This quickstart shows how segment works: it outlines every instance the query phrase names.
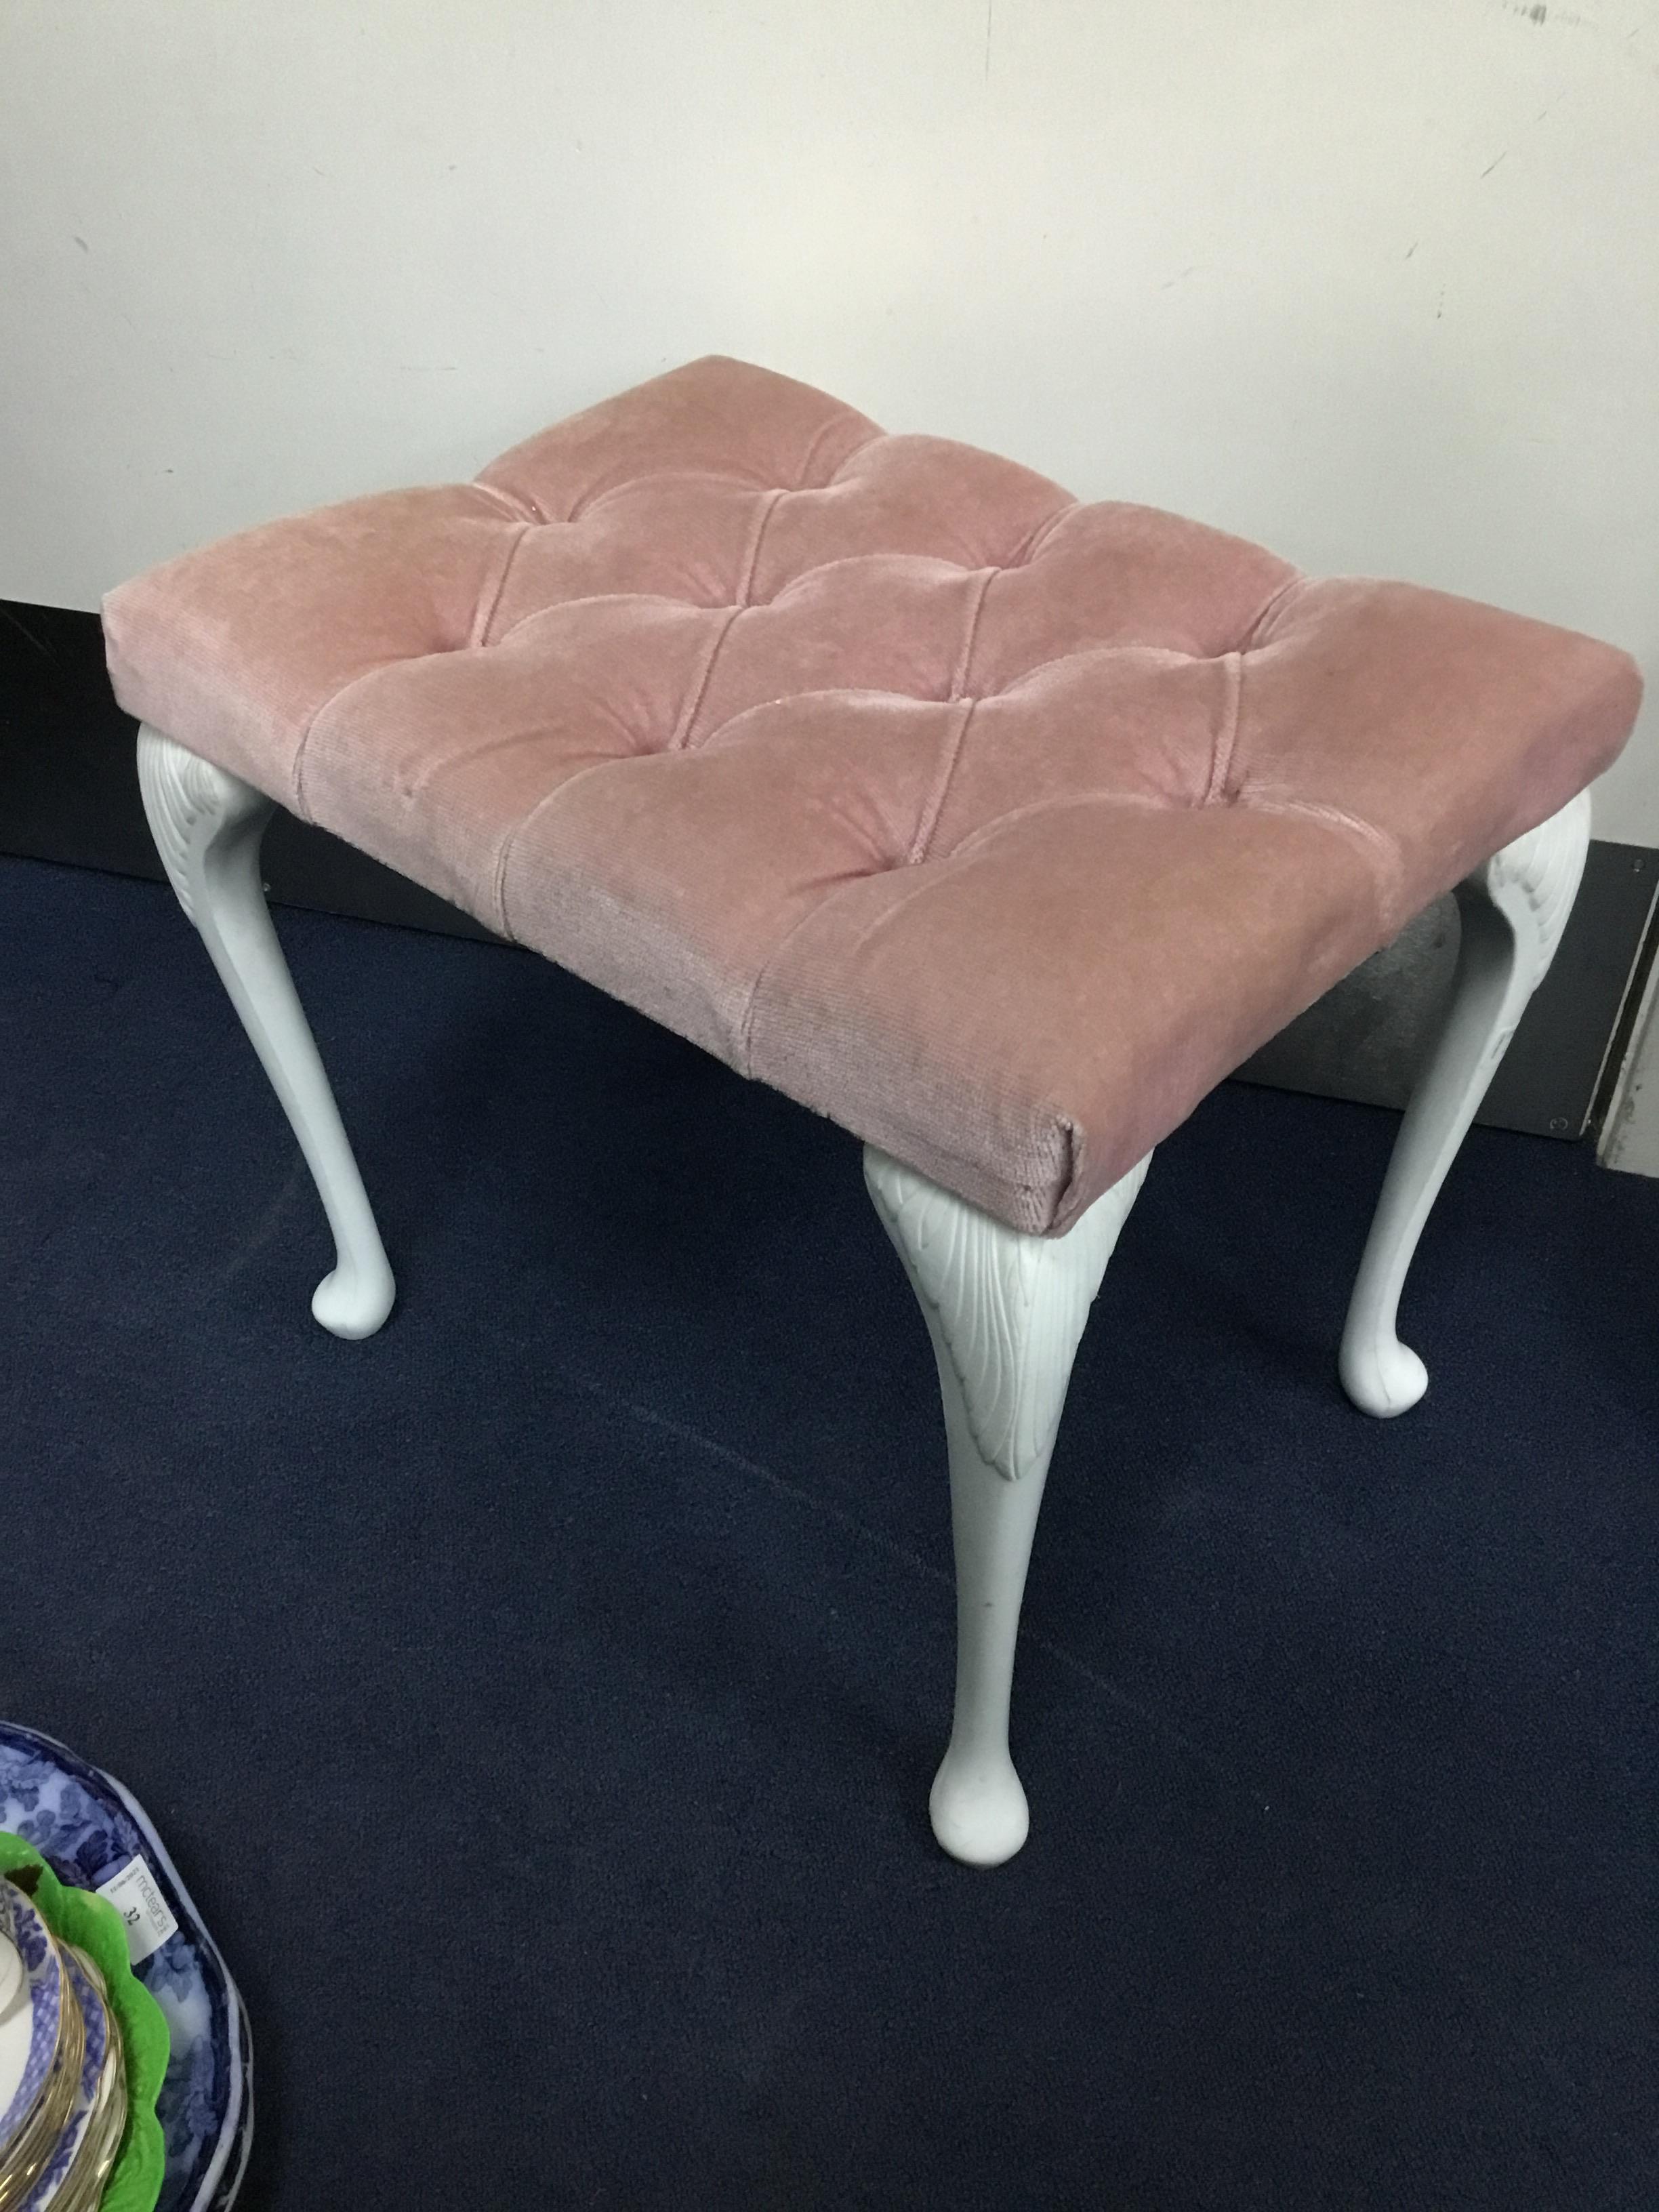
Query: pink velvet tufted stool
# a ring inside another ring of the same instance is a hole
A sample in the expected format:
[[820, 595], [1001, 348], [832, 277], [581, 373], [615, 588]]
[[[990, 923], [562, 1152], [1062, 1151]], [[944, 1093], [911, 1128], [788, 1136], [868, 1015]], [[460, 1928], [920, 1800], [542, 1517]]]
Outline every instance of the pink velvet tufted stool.
[[1028, 1810], [1006, 1743], [1017, 1620], [1039, 1502], [1076, 1346], [1150, 1151], [1225, 1073], [1441, 892], [1461, 884], [1463, 939], [1453, 1006], [1401, 1130], [1354, 1294], [1340, 1358], [1348, 1394], [1370, 1413], [1400, 1413], [1423, 1392], [1425, 1370], [1394, 1334], [1401, 1285], [1431, 1201], [1573, 902], [1588, 835], [1586, 787], [1628, 734], [1640, 687], [1629, 659], [1589, 638], [1398, 582], [1310, 580], [1263, 549], [1154, 509], [1078, 501], [1023, 466], [947, 441], [890, 434], [824, 393], [757, 368], [708, 358], [595, 406], [507, 453], [471, 483], [373, 496], [254, 530], [144, 574], [109, 597], [104, 616], [117, 696], [140, 719], [139, 769], [157, 846], [288, 1110], [327, 1209], [339, 1255], [313, 1308], [341, 1336], [371, 1334], [391, 1309], [393, 1285], [365, 1194], [263, 904], [257, 848], [277, 800], [856, 1133], [874, 1201], [917, 1291], [939, 1361], [951, 1476], [959, 1614], [955, 1727], [931, 1797], [935, 1833], [961, 1859], [995, 1863], [1024, 1840]]

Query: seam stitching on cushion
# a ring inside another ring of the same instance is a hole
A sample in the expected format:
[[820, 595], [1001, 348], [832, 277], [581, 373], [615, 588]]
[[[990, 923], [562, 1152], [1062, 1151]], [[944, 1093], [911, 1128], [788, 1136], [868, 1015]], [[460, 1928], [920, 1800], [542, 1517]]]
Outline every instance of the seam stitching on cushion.
[[826, 418], [815, 432], [810, 441], [798, 469], [793, 489], [799, 489], [808, 488], [806, 479], [814, 458], [836, 418], [833, 416]]
[[986, 847], [1002, 830], [1047, 812], [1070, 811], [1082, 807], [1124, 806], [1142, 811], [1165, 812], [1184, 811], [1167, 799], [1146, 793], [1091, 792], [1060, 793], [1029, 802], [998, 816], [970, 833], [945, 857], [951, 860], [970, 858]]
[[469, 647], [477, 647], [488, 642], [489, 629], [494, 621], [519, 552], [530, 532], [531, 525], [526, 522], [519, 530], [508, 549], [494, 590], [486, 599], [481, 597], [479, 609], [468, 638]]
[[847, 412], [837, 412], [826, 418], [813, 435], [801, 462], [796, 483], [793, 488], [796, 489], [816, 489], [808, 483], [807, 476], [820, 447], [833, 429], [846, 423]]
[[844, 471], [862, 454], [889, 434], [886, 431], [878, 428], [871, 437], [863, 441], [842, 459], [825, 484], [813, 489], [824, 489], [838, 482]]
[[739, 611], [747, 606], [763, 541], [776, 506], [786, 495], [785, 489], [781, 488], [771, 492], [763, 503], [751, 528], [750, 540], [738, 583], [736, 597]]
[[744, 1077], [752, 1077], [752, 1030], [763, 988], [797, 933], [839, 893], [870, 878], [863, 872], [842, 879], [795, 919], [770, 951], [756, 976], [745, 1001], [737, 1037], [738, 1056], [735, 1065]]
[[[739, 1072], [752, 1073], [752, 1030], [762, 988], [796, 934], [836, 898], [869, 878], [862, 875], [840, 882], [794, 923], [772, 952], [750, 992], [743, 1024], [743, 1056]], [[860, 931], [853, 950], [860, 952], [875, 933], [889, 927], [918, 899], [927, 896], [945, 878], [948, 862], [910, 884], [896, 901], [876, 915]], [[1051, 1182], [1028, 1182], [1019, 1176], [999, 1175], [994, 1177], [1010, 1190], [1047, 1200], [1051, 1222], [1057, 1213]], [[984, 1159], [930, 1138], [930, 1148], [939, 1157], [980, 1174], [986, 1172]], [[1053, 1115], [1067, 1133], [1067, 1151], [1072, 1151], [1073, 1119], [1045, 1100], [1037, 1111]], [[851, 1123], [845, 1124], [856, 1136], [862, 1133]], [[879, 1141], [864, 1135], [862, 1141]]]
[[1014, 567], [1026, 565], [1035, 558], [1047, 536], [1067, 515], [1081, 506], [1082, 502], [1073, 496], [1066, 504], [1036, 525], [1008, 566]]
[[741, 605], [732, 608], [709, 644], [701, 669], [664, 751], [670, 752], [683, 750], [689, 741], [690, 733], [705, 696], [718, 655], [730, 630], [744, 609]]
[[310, 741], [317, 721], [359, 685], [386, 668], [417, 659], [436, 658], [437, 654], [398, 654], [379, 661], [362, 670], [317, 705], [307, 720], [296, 744], [292, 768], [294, 801], [293, 811], [301, 819], [310, 823], [315, 821], [307, 810], [304, 794], [304, 769]]
[[521, 942], [513, 931], [507, 914], [506, 890], [507, 873], [510, 858], [528, 826], [542, 811], [592, 775], [640, 757], [632, 754], [614, 757], [592, 763], [544, 794], [507, 831], [497, 850], [492, 888], [492, 904], [498, 919], [499, 933], [514, 944]]
[[471, 487], [498, 501], [522, 520], [544, 524], [548, 520], [534, 499], [526, 495], [515, 494], [476, 477], [471, 482]]
[[[946, 1145], [930, 1136], [927, 1146], [940, 1158], [981, 1175], [987, 1171], [984, 1159]], [[1046, 1182], [1030, 1182], [1018, 1175], [994, 1173], [993, 1178], [1012, 1191], [1042, 1198], [1050, 1194], [1051, 1186]], [[1070, 1115], [1063, 1114], [1048, 1100], [1038, 1102], [1033, 1109], [1039, 1115], [1052, 1115], [1067, 1133], [1073, 1125]], [[1025, 1232], [1046, 1237], [1053, 1233], [1050, 1230]], [[1072, 1149], [1069, 1133], [1066, 1138], [1066, 1150]], [[1051, 1218], [1057, 1214], [1057, 1208], [1050, 1206]], [[862, 1138], [862, 1142], [880, 1142], [877, 1139]], [[841, 1125], [852, 1131], [851, 1123]]]
[[1392, 930], [1401, 905], [1405, 872], [1404, 860], [1397, 841], [1376, 825], [1342, 808], [1326, 802], [1286, 796], [1255, 788], [1241, 794], [1241, 803], [1261, 812], [1304, 817], [1353, 837], [1382, 865], [1376, 871], [1378, 896], [1384, 923]]
[[1058, 1196], [1049, 1202], [1047, 1229], [1040, 1234], [1057, 1233], [1076, 1218], [1073, 1205], [1078, 1192], [1086, 1179], [1086, 1138], [1073, 1116], [1062, 1111], [1051, 1101], [1045, 1101], [1041, 1110], [1051, 1118], [1060, 1131], [1066, 1160], [1066, 1170]]
[[1079, 660], [1101, 653], [1168, 653], [1190, 664], [1206, 658], [1178, 648], [1133, 642], [1121, 641], [1109, 643], [1097, 642], [1073, 647], [1032, 665], [1011, 678], [994, 696], [1005, 697], [1036, 676], [1072, 660]]
[[[866, 872], [842, 878], [792, 925], [768, 957], [751, 988], [742, 1021], [739, 1073], [752, 1074], [752, 1031], [762, 990], [796, 934], [835, 900], [872, 878]], [[943, 878], [940, 871], [949, 870], [957, 855], [952, 854], [945, 861], [935, 864], [932, 872], [919, 872], [897, 898], [861, 928], [852, 950], [860, 953], [873, 934], [890, 924], [918, 898], [927, 895]], [[963, 1158], [964, 1164], [979, 1165], [969, 1156], [955, 1154], [941, 1145], [938, 1149], [947, 1157]]]
[[583, 593], [562, 600], [555, 599], [520, 617], [493, 641], [495, 647], [502, 647], [528, 624], [578, 605], [592, 605], [608, 600], [651, 600], [695, 611], [712, 611], [702, 603], [688, 599], [673, 592], [617, 591]]
[[930, 862], [926, 868], [915, 870], [914, 879], [890, 904], [872, 917], [860, 929], [850, 950], [852, 957], [860, 957], [875, 935], [890, 926], [918, 899], [927, 895], [949, 875], [953, 880], [957, 854], [952, 854], [941, 861]]
[[963, 739], [979, 702], [971, 698], [962, 703], [963, 710], [956, 716], [954, 729], [947, 733], [933, 787], [904, 859], [907, 866], [918, 865], [926, 856], [962, 753]]
[[1243, 672], [1243, 655], [1237, 651], [1224, 655], [1227, 687], [1224, 711], [1213, 741], [1210, 771], [1200, 804], [1214, 805], [1225, 796], [1226, 780], [1231, 769], [1240, 724]]
[[691, 732], [708, 686], [718, 656], [734, 623], [749, 606], [748, 596], [770, 517], [786, 492], [781, 488], [772, 490], [765, 498], [751, 526], [750, 541], [737, 586], [736, 602], [712, 642], [696, 681], [665, 750], [671, 752], [683, 750], [689, 744]]
[[[547, 735], [545, 730], [517, 730], [509, 733], [482, 739], [449, 753], [425, 766], [405, 787], [405, 795], [412, 799], [421, 798], [440, 777], [453, 768], [466, 768], [496, 753], [518, 746], [544, 744]], [[588, 763], [589, 767], [601, 766], [639, 757], [637, 752], [630, 750]], [[587, 770], [582, 768], [566, 781], [573, 781]]]
[[602, 483], [599, 489], [591, 488], [577, 495], [562, 520], [568, 526], [579, 521], [592, 506], [615, 492], [629, 490], [638, 484], [647, 482], [654, 476], [674, 473], [671, 471], [648, 470], [634, 475], [619, 478], [617, 482]]
[[1297, 570], [1273, 591], [1258, 611], [1249, 627], [1244, 650], [1254, 646], [1256, 636], [1283, 599], [1297, 586], [1307, 580], [1302, 571]]
[[563, 521], [568, 526], [586, 519], [594, 508], [620, 495], [633, 492], [641, 486], [686, 481], [716, 483], [723, 487], [763, 494], [776, 489], [768, 481], [744, 471], [714, 467], [673, 466], [665, 465], [619, 478], [583, 495]]
[[993, 566], [981, 572], [969, 609], [963, 641], [951, 682], [950, 698], [953, 701], [961, 697], [965, 691], [981, 615], [990, 586], [1000, 571]]

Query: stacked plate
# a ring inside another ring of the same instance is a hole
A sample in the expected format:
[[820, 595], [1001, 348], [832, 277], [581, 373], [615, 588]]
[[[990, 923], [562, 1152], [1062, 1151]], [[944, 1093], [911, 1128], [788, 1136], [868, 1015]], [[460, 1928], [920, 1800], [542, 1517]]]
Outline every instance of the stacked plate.
[[[252, 2128], [252, 2053], [247, 2020], [234, 1984], [156, 1830], [138, 1802], [120, 1783], [50, 1737], [0, 1719], [0, 1828], [27, 1838], [67, 1887], [101, 1892], [126, 1919], [133, 1976], [161, 2005], [170, 2033], [171, 2052], [154, 2109], [165, 2140], [165, 2170], [155, 2212], [231, 2212], [248, 2159]], [[0, 2120], [9, 2125], [6, 2099], [0, 2097]], [[0, 2199], [0, 2212], [13, 2212], [9, 2200]]]
[[80, 1950], [58, 1942], [22, 1890], [0, 1878], [0, 2212], [91, 2212], [98, 2205], [120, 2146], [127, 2117], [125, 2069], [119, 2029], [97, 1966]]

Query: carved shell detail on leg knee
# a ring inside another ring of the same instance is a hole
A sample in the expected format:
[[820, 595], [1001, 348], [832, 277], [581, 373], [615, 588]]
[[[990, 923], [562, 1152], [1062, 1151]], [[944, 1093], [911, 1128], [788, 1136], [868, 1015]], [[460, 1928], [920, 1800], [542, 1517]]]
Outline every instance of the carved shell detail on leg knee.
[[1071, 1363], [1117, 1237], [1146, 1171], [1145, 1159], [1094, 1203], [1065, 1236], [1045, 1239], [1015, 1231], [872, 1147], [866, 1153], [866, 1179], [876, 1207], [932, 1316], [959, 1384], [973, 1439], [985, 1461], [1011, 1481], [1046, 1459], [1057, 1433]]
[[145, 725], [138, 732], [137, 755], [141, 790], [151, 831], [170, 883], [188, 919], [196, 923], [189, 860], [198, 832], [204, 826], [225, 821], [258, 797], [218, 768]]
[[1528, 969], [1528, 989], [1534, 988], [1547, 969], [1574, 903], [1585, 866], [1592, 805], [1587, 790], [1538, 826], [1502, 848], [1477, 874], [1492, 902], [1508, 910], [1516, 901], [1525, 910], [1527, 927], [1516, 932], [1518, 955]]

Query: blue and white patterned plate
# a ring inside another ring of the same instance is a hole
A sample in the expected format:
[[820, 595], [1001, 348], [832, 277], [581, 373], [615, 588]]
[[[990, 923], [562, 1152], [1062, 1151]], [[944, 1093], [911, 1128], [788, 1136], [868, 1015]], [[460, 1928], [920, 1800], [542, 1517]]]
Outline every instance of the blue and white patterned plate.
[[0, 1929], [0, 2118], [9, 2118], [30, 2060], [34, 2011], [27, 1973], [10, 1936]]
[[21, 2209], [21, 2212], [45, 2212], [59, 2193], [87, 2133], [97, 2098], [108, 2047], [107, 2015], [104, 2002], [72, 1953], [62, 1954], [85, 2022], [85, 2045], [80, 2083], [70, 2116], [46, 2165]]
[[5, 2150], [33, 2110], [57, 2056], [61, 2017], [62, 1984], [58, 1958], [38, 1913], [27, 1898], [9, 1882], [0, 1879], [0, 1929], [15, 1946], [22, 1960], [28, 1983], [31, 2024], [27, 2054], [20, 2082], [0, 2121], [0, 2151]]
[[30, 2054], [33, 2011], [28, 1978], [23, 1961], [9, 1933], [9, 1916], [0, 1928], [0, 2119], [8, 2117], [23, 2081]]
[[252, 2057], [245, 2013], [234, 1984], [146, 1814], [119, 1783], [52, 1739], [15, 1724], [0, 1723], [0, 1827], [25, 1837], [68, 1885], [95, 1889], [140, 1858], [162, 1903], [178, 1926], [133, 1972], [160, 2004], [171, 2032], [171, 2057], [156, 2106], [167, 2147], [166, 2172], [156, 2212], [228, 2212], [239, 2190], [252, 2139]]

